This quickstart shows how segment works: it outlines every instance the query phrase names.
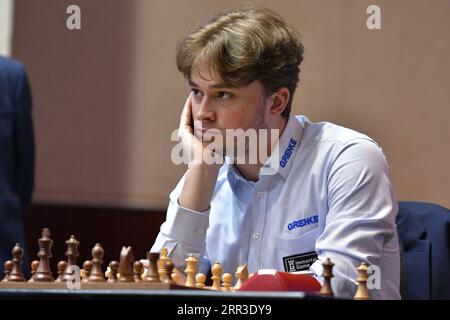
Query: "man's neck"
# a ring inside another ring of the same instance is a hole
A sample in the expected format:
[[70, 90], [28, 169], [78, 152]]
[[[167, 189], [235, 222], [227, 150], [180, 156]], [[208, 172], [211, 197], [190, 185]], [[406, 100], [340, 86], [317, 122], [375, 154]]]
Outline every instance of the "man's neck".
[[[258, 158], [258, 163], [254, 164], [235, 164], [236, 168], [244, 178], [250, 181], [255, 181], [255, 182], [259, 180], [259, 172], [263, 164]], [[268, 130], [277, 129], [279, 130], [279, 139], [283, 133], [287, 123], [288, 119], [289, 118], [283, 117], [273, 127]], [[267, 142], [268, 140], [268, 148], [267, 153], [268, 157], [270, 157], [274, 148], [278, 142], [278, 139], [274, 145], [271, 144], [270, 133]]]

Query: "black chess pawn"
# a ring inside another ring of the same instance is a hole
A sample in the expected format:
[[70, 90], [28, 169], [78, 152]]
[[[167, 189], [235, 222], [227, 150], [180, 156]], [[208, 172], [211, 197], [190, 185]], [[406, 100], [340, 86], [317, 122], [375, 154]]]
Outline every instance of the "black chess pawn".
[[83, 270], [84, 274], [81, 282], [85, 282], [83, 283], [89, 282], [89, 279], [90, 275], [93, 265], [91, 261], [89, 260], [85, 260], [83, 264]]
[[7, 282], [14, 265], [13, 261], [9, 260], [6, 260], [4, 264], [4, 269], [5, 275], [3, 279], [2, 278], [2, 282]]
[[142, 282], [143, 264], [139, 261], [135, 261], [133, 265], [134, 277], [134, 281], [137, 282]]
[[23, 255], [23, 250], [21, 246], [17, 243], [16, 244], [12, 250], [13, 260], [12, 258], [13, 264], [13, 268], [8, 278], [8, 281], [15, 282], [24, 282], [25, 280], [24, 276], [21, 270], [21, 266]]
[[174, 267], [174, 265], [172, 261], [169, 260], [165, 262], [165, 272], [166, 272], [164, 281], [162, 282], [172, 284], [176, 284], [175, 282], [172, 278], [172, 274]]
[[109, 276], [107, 282], [110, 283], [114, 283], [118, 281], [118, 277], [117, 276], [119, 268], [119, 262], [115, 261], [111, 261], [109, 264], [110, 271]]
[[58, 275], [57, 280], [56, 278], [55, 282], [61, 282], [65, 281], [63, 277], [65, 270], [66, 272], [67, 266], [67, 262], [65, 261], [59, 261], [57, 265]]
[[33, 260], [31, 263], [31, 276], [29, 280], [27, 281], [30, 282], [34, 282], [34, 279], [33, 279], [36, 272], [39, 266], [39, 261], [37, 260]]

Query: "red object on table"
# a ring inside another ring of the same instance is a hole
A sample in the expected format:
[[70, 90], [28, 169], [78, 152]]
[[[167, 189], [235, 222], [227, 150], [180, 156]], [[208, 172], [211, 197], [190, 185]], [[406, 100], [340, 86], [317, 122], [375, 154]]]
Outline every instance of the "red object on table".
[[311, 274], [296, 274], [272, 270], [264, 272], [260, 271], [251, 277], [241, 286], [240, 291], [300, 291], [308, 293], [316, 293], [320, 291], [321, 285], [318, 280], [314, 278]]

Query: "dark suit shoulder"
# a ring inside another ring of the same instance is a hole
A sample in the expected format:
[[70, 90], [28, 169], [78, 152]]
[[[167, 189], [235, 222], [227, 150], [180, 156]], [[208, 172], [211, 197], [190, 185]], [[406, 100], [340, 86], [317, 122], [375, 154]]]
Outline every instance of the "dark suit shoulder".
[[11, 87], [15, 87], [17, 85], [17, 81], [21, 80], [25, 75], [25, 70], [23, 64], [16, 60], [11, 58], [1, 57], [0, 55], [0, 85], [5, 88]]
[[24, 99], [29, 100], [29, 90], [27, 76], [24, 65], [18, 61], [10, 58], [0, 57], [0, 112], [3, 113], [9, 113], [17, 111], [25, 106], [29, 109], [28, 104], [25, 105], [17, 103], [18, 99]]

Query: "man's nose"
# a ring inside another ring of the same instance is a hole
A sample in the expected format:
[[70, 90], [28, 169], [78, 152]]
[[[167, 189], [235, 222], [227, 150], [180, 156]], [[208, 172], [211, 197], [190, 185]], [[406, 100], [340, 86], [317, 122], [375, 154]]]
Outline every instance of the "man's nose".
[[201, 121], [207, 120], [214, 121], [215, 119], [215, 114], [213, 110], [212, 102], [206, 97], [204, 97], [201, 102], [196, 116], [196, 120]]

